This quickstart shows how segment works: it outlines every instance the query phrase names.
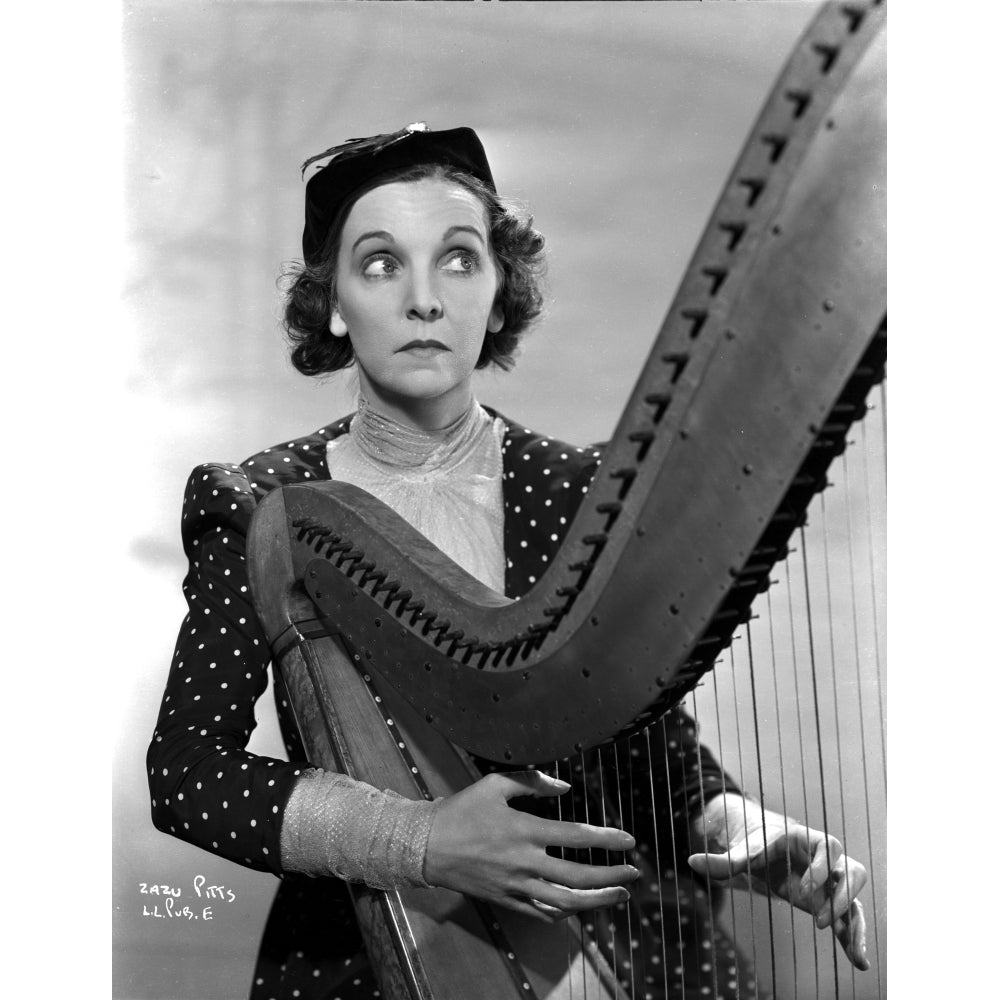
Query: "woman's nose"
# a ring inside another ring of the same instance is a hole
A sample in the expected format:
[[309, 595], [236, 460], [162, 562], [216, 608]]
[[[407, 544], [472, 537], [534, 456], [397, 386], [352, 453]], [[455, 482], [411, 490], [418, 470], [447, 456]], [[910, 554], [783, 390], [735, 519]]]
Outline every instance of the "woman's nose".
[[443, 306], [434, 280], [430, 275], [412, 274], [409, 286], [406, 305], [406, 318], [430, 321], [440, 318], [443, 313]]

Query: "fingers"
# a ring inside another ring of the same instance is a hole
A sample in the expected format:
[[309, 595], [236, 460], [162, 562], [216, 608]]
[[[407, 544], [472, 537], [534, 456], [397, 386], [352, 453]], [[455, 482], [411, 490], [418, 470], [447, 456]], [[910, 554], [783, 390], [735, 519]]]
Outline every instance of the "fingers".
[[718, 854], [710, 853], [702, 853], [689, 856], [688, 863], [692, 870], [699, 874], [712, 880], [727, 880], [747, 871], [746, 857], [744, 851], [741, 864], [734, 863], [732, 852]]
[[820, 831], [813, 830], [799, 824], [786, 824], [784, 828], [764, 827], [751, 832], [749, 836], [732, 844], [729, 851], [717, 854], [705, 853], [691, 855], [688, 859], [689, 867], [697, 873], [720, 882], [730, 881], [741, 875], [749, 876], [751, 886], [775, 892], [813, 915], [818, 928], [832, 927], [841, 946], [855, 967], [863, 971], [871, 967], [866, 955], [866, 928], [863, 910], [856, 897], [867, 883], [867, 873], [863, 865], [846, 855], [840, 841]]
[[778, 857], [777, 841], [773, 837], [770, 842], [764, 830], [752, 832], [749, 837], [735, 841], [727, 852], [715, 853], [705, 852], [690, 856], [688, 861], [693, 870], [702, 875], [714, 879], [730, 879], [740, 875], [752, 875], [756, 870], [764, 868]]
[[483, 785], [495, 787], [507, 801], [521, 796], [546, 797], [562, 795], [572, 786], [568, 783], [538, 770], [526, 770], [526, 771], [506, 773], [494, 772], [481, 779]]
[[495, 904], [541, 921], [548, 924], [553, 924], [566, 918], [569, 914], [562, 911], [555, 907], [530, 899], [520, 899], [508, 896], [492, 900]]
[[848, 957], [857, 968], [866, 972], [871, 966], [866, 954], [866, 924], [862, 904], [854, 898], [850, 904], [848, 912], [836, 920], [833, 925], [836, 936]]
[[[594, 902], [579, 896], [572, 897], [560, 894], [559, 898], [566, 904], [566, 908], [534, 898], [521, 898], [508, 896], [492, 899], [493, 903], [551, 925], [564, 920], [575, 913], [591, 908], [610, 904], [598, 901], [595, 896]], [[542, 894], [554, 899], [558, 893], [551, 893], [543, 888]]]
[[554, 922], [563, 920], [567, 918], [569, 914], [555, 907], [549, 905], [538, 900], [532, 899], [527, 902], [536, 910], [537, 914]]
[[566, 847], [579, 849], [594, 848], [617, 852], [631, 851], [635, 846], [635, 839], [627, 832], [610, 827], [601, 827], [585, 824], [562, 821], [537, 819], [533, 817], [535, 821], [534, 829], [541, 842], [548, 846]]
[[[564, 821], [542, 819], [523, 814], [527, 824], [526, 828], [539, 845], [624, 852], [635, 848], [635, 840], [631, 835], [618, 829]], [[477, 781], [477, 786], [497, 791], [507, 801], [520, 796], [546, 797], [562, 795], [571, 787], [569, 783], [537, 770], [509, 773], [492, 773]]]
[[528, 890], [530, 897], [539, 903], [553, 908], [561, 912], [563, 916], [586, 910], [611, 906], [627, 901], [630, 897], [629, 891], [620, 886], [595, 889], [584, 889], [572, 888], [543, 880], [537, 879], [531, 882]]
[[620, 865], [612, 866], [583, 864], [560, 859], [546, 855], [542, 863], [538, 866], [537, 873], [542, 879], [567, 887], [581, 889], [594, 889], [612, 887], [620, 887], [630, 884], [640, 877], [639, 870], [630, 865]]
[[817, 918], [817, 926], [822, 928], [827, 926], [848, 912], [852, 901], [856, 897], [867, 882], [867, 873], [864, 867], [845, 855], [839, 859], [830, 876], [827, 885], [823, 886], [821, 894], [825, 899], [821, 907], [816, 910]]
[[762, 831], [756, 831], [747, 838], [734, 843], [728, 852], [692, 854], [687, 860], [692, 870], [710, 879], [724, 882], [746, 875], [756, 887], [773, 891], [814, 915], [818, 927], [825, 928], [848, 912], [851, 902], [867, 883], [867, 873], [863, 866], [843, 853], [843, 848], [836, 839], [800, 826], [786, 838], [779, 834], [766, 840]]
[[783, 869], [788, 878], [782, 880], [788, 888], [779, 891], [797, 906], [813, 914], [818, 928], [827, 928], [850, 912], [852, 900], [860, 893], [867, 881], [867, 872], [862, 865], [845, 854], [839, 841], [820, 832], [801, 828], [807, 837], [812, 859], [799, 877], [795, 873], [795, 860], [801, 857], [801, 836], [796, 848], [790, 851], [791, 868]]
[[807, 878], [816, 887], [823, 886], [827, 881], [844, 854], [842, 845], [837, 839], [821, 832], [801, 827], [804, 836], [808, 836], [810, 853], [812, 860], [805, 875], [804, 882]]

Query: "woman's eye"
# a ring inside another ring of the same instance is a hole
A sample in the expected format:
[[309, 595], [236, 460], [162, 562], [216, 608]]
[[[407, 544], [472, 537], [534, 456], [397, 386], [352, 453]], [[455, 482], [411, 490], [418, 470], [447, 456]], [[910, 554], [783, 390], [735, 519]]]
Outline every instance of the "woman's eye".
[[379, 277], [391, 275], [398, 269], [398, 265], [393, 258], [386, 256], [377, 256], [368, 259], [363, 265], [362, 270], [363, 275], [367, 277]]
[[460, 251], [449, 256], [444, 265], [445, 270], [462, 273], [470, 273], [476, 270], [478, 262], [478, 255], [474, 253], [466, 251]]

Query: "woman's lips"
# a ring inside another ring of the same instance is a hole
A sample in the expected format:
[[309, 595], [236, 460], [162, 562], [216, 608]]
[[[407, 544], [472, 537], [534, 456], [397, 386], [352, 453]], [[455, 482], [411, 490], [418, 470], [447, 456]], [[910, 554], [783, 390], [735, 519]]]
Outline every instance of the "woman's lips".
[[413, 340], [399, 348], [398, 352], [437, 350], [445, 351], [450, 350], [442, 343], [435, 340]]

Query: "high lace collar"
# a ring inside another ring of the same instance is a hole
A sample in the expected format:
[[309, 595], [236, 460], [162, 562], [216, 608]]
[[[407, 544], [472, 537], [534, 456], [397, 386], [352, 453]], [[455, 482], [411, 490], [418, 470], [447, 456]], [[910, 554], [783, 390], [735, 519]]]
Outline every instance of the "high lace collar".
[[360, 451], [371, 460], [395, 468], [431, 471], [464, 459], [489, 417], [474, 399], [466, 412], [451, 424], [441, 429], [428, 432], [409, 427], [373, 409], [364, 395], [360, 393], [356, 415], [350, 424], [350, 433]]

